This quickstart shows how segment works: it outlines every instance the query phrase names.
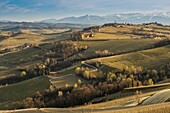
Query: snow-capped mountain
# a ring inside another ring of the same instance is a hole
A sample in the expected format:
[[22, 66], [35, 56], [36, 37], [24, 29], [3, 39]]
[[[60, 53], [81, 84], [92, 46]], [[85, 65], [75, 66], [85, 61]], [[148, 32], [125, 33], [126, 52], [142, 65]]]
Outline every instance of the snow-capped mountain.
[[114, 14], [103, 16], [92, 15], [88, 15], [77, 17], [69, 17], [58, 20], [54, 19], [50, 19], [41, 21], [41, 22], [46, 23], [71, 23], [88, 24], [99, 24], [110, 23], [110, 22], [112, 23], [116, 21], [116, 22], [129, 23], [139, 23], [154, 22], [158, 22], [164, 24], [170, 24], [170, 12], [161, 12], [159, 13], [149, 13], [145, 14], [141, 13], [130, 13], [118, 14]]

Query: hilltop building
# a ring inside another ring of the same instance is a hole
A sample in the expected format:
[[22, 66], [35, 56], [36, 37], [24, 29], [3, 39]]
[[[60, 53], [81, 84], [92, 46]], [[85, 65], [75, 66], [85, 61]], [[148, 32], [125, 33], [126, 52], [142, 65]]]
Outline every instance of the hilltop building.
[[94, 36], [95, 36], [93, 32], [85, 32], [77, 31], [73, 31], [71, 34], [71, 38], [74, 40], [82, 40], [90, 38], [94, 38]]
[[95, 34], [98, 32], [100, 32], [100, 26], [96, 26], [92, 27], [86, 28], [81, 31], [72, 31], [71, 36], [73, 40], [82, 40], [90, 38], [94, 38]]

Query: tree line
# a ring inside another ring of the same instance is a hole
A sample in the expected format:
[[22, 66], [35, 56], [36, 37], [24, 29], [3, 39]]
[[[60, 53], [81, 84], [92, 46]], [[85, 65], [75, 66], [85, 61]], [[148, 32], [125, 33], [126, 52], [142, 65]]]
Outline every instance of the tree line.
[[132, 66], [130, 67], [126, 66], [122, 71], [117, 73], [109, 72], [107, 74], [103, 74], [103, 79], [94, 78], [90, 78], [80, 73], [86, 73], [87, 69], [80, 68], [76, 68], [75, 73], [79, 76], [91, 80], [90, 83], [86, 84], [82, 83], [81, 80], [77, 80], [79, 81], [73, 86], [69, 86], [68, 84], [63, 88], [57, 88], [53, 85], [52, 84], [49, 88], [42, 92], [37, 92], [33, 97], [29, 97], [20, 102], [16, 102], [12, 105], [11, 109], [28, 108], [37, 107], [37, 108], [50, 107], [59, 107], [59, 108], [75, 106], [79, 105], [90, 104], [92, 99], [99, 97], [106, 96], [106, 95], [115, 93], [119, 91], [121, 91], [125, 88], [138, 86], [143, 85], [151, 85], [155, 83], [165, 79], [170, 78], [170, 62], [159, 71], [155, 70], [149, 70], [145, 73], [141, 67], [136, 67]]

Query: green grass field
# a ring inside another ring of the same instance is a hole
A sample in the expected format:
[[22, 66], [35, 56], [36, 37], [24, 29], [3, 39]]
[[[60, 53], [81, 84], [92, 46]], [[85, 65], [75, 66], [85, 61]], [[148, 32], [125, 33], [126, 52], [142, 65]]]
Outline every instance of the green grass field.
[[35, 57], [37, 55], [42, 54], [42, 51], [39, 50], [32, 47], [30, 48], [28, 48], [21, 51], [10, 53], [6, 54], [2, 56], [0, 56], [0, 76], [5, 76], [9, 74], [14, 74], [11, 72], [17, 72], [17, 67], [20, 66], [26, 66], [35, 64], [40, 61], [40, 59]]
[[2, 87], [0, 87], [0, 107], [7, 103], [15, 102], [16, 101], [20, 101], [26, 98], [26, 97], [30, 97], [34, 95], [37, 91], [42, 92], [40, 91], [45, 91], [43, 90], [49, 88], [50, 85], [49, 78], [45, 76], [41, 76], [39, 77], [38, 77], [31, 79], [25, 81], [10, 85]]
[[83, 82], [81, 83], [85, 83], [89, 82], [85, 80], [84, 79], [74, 75], [75, 74], [67, 74], [69, 75], [64, 75], [60, 77], [56, 78], [57, 77], [52, 78], [51, 81], [57, 88], [62, 88], [66, 86], [67, 83], [69, 86], [73, 86], [73, 85], [78, 83], [78, 79], [79, 79]]

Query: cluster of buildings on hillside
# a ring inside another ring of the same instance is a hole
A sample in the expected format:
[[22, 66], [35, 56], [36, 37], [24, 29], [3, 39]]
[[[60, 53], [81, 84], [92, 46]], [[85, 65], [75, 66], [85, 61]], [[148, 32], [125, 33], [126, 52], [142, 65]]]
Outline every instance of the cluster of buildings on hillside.
[[125, 24], [110, 23], [106, 24], [102, 25], [104, 26], [97, 26], [86, 28], [81, 31], [72, 31], [72, 32], [71, 36], [73, 40], [82, 40], [92, 38], [94, 38], [95, 34], [99, 32], [100, 32], [100, 28], [107, 27], [111, 27], [124, 28], [125, 26], [124, 27]]
[[100, 32], [100, 27], [98, 26], [94, 26], [96, 27], [92, 27], [86, 28], [81, 31], [72, 31], [71, 36], [73, 40], [82, 40], [90, 38], [94, 38], [94, 37], [97, 32]]

